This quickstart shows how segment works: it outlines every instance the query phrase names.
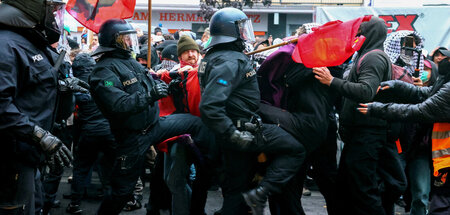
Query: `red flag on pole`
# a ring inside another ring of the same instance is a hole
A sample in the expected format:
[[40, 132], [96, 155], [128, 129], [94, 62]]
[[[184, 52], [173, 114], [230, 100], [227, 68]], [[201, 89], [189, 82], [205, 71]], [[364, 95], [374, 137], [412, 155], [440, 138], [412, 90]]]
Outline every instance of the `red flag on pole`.
[[314, 31], [309, 34], [303, 34], [298, 39], [297, 45], [292, 55], [293, 60], [298, 63], [302, 63], [307, 67], [312, 68], [312, 67], [335, 66], [342, 64], [357, 51], [359, 50], [365, 40], [364, 36], [355, 37], [362, 22], [371, 20], [371, 16], [364, 16], [349, 21], [343, 22], [339, 20], [329, 22], [321, 26], [311, 29]]
[[97, 33], [98, 33], [101, 25], [106, 21], [113, 18], [125, 19], [129, 18], [133, 16], [136, 0], [69, 0], [66, 6], [66, 9], [70, 15], [87, 28]]

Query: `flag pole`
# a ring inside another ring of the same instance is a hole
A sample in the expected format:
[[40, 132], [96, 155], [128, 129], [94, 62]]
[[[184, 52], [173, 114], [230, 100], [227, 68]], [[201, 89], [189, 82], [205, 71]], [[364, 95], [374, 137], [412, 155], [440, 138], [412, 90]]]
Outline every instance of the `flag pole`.
[[152, 4], [151, 6], [152, 1], [150, 0], [148, 0], [148, 37], [147, 44], [148, 42], [147, 64], [147, 68], [150, 69], [151, 69], [151, 26], [152, 10]]
[[298, 40], [298, 38], [296, 38], [291, 40], [285, 41], [283, 42], [278, 44], [262, 48], [263, 49], [256, 50], [245, 54], [247, 55], [251, 55], [261, 52], [275, 48], [286, 45], [297, 42]]

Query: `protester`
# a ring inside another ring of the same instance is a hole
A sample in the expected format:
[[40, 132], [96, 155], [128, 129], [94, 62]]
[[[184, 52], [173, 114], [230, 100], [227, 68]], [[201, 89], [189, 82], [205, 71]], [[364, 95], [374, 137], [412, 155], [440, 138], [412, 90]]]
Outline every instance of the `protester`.
[[[276, 51], [265, 60], [257, 72], [262, 101], [259, 112], [264, 122], [278, 124], [296, 138], [305, 148], [307, 152], [307, 157], [313, 165], [313, 171], [317, 177], [315, 179], [327, 203], [327, 210], [329, 214], [336, 214], [336, 177], [337, 173], [336, 154], [336, 133], [337, 127], [333, 107], [338, 99], [337, 92], [324, 87], [315, 77], [311, 69], [293, 61], [291, 56], [297, 44], [289, 44]], [[274, 194], [269, 197], [269, 203], [271, 214], [305, 214], [301, 205], [301, 190], [307, 169], [306, 165], [288, 184], [280, 194]], [[342, 77], [343, 70], [341, 66], [330, 68], [334, 77]], [[318, 25], [313, 23], [307, 23], [300, 27], [300, 35], [313, 32], [308, 30], [305, 26]]]
[[172, 44], [167, 46], [162, 50], [162, 56], [161, 54], [162, 59], [161, 63], [157, 66], [156, 65], [155, 70], [157, 73], [161, 73], [158, 71], [172, 71], [175, 66], [179, 64], [179, 60], [177, 52], [177, 46], [176, 44]]
[[[353, 66], [347, 80], [332, 77], [327, 67], [313, 69], [317, 79], [323, 84], [338, 92], [344, 96], [343, 105], [340, 116], [341, 136], [345, 144], [342, 154], [339, 169], [338, 187], [340, 195], [338, 204], [339, 208], [338, 214], [366, 214], [381, 215], [392, 209], [384, 207], [379, 189], [378, 177], [381, 177], [379, 171], [383, 170], [381, 162], [394, 160], [388, 167], [398, 167], [397, 173], [401, 172], [399, 160], [395, 161], [397, 155], [390, 150], [386, 151], [382, 148], [387, 147], [387, 121], [360, 114], [356, 109], [359, 102], [368, 102], [374, 100], [380, 82], [389, 80], [391, 72], [391, 62], [386, 54], [381, 51], [368, 53], [359, 66]], [[383, 20], [373, 16], [369, 21], [361, 24], [358, 34], [365, 36], [365, 41], [359, 51], [353, 65], [357, 64], [359, 58], [370, 51], [376, 49], [382, 50], [387, 32], [387, 28]], [[406, 183], [398, 187], [401, 194], [406, 187]], [[401, 181], [407, 181], [403, 174]]]
[[93, 35], [91, 44], [89, 46], [89, 50], [90, 52], [94, 52], [98, 47], [98, 35]]
[[434, 188], [431, 195], [430, 209], [429, 214], [435, 215], [448, 214], [450, 207], [448, 203], [450, 199], [450, 184], [447, 177], [450, 166], [450, 162], [449, 157], [445, 154], [450, 146], [449, 136], [450, 128], [449, 124], [450, 118], [450, 51], [442, 50], [441, 51], [445, 58], [440, 61], [438, 67], [439, 77], [436, 82], [432, 87], [416, 87], [410, 84], [394, 80], [392, 81], [382, 82], [379, 94], [389, 93], [396, 96], [396, 100], [405, 104], [390, 103], [384, 104], [377, 102], [361, 104], [360, 112], [367, 115], [388, 120], [396, 120], [408, 122], [434, 123], [433, 126], [431, 145], [432, 143], [432, 155], [434, 171]]
[[[425, 215], [427, 212], [429, 195], [431, 183], [430, 182], [430, 163], [428, 157], [429, 151], [428, 144], [421, 144], [418, 140], [424, 138], [419, 135], [429, 129], [417, 123], [409, 123], [392, 121], [388, 123], [390, 127], [388, 134], [388, 138], [392, 143], [392, 147], [395, 145], [395, 141], [399, 140], [401, 151], [401, 160], [403, 169], [407, 177], [409, 189], [403, 194], [403, 198], [406, 202], [405, 210], [408, 211], [411, 206], [411, 215]], [[384, 43], [384, 48], [390, 59], [397, 66], [403, 68], [404, 75], [410, 77], [418, 82], [423, 82], [417, 77], [412, 77], [419, 71], [418, 75], [424, 74], [424, 58], [421, 54], [424, 39], [418, 32], [402, 30], [390, 33]]]

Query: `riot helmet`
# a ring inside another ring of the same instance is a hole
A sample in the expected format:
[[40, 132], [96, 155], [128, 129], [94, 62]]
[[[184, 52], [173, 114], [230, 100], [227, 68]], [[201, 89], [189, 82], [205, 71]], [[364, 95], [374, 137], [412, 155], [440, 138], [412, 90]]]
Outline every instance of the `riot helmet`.
[[47, 0], [46, 3], [46, 10], [44, 19], [43, 24], [44, 22], [44, 29], [46, 34], [47, 40], [48, 40], [50, 44], [57, 42], [62, 38], [64, 43], [65, 43], [63, 31], [64, 27], [64, 16], [65, 2], [61, 0]]
[[100, 48], [105, 47], [99, 50], [107, 48], [119, 48], [125, 50], [134, 52], [135, 54], [139, 54], [139, 45], [137, 36], [137, 32], [129, 23], [124, 20], [120, 19], [111, 19], [102, 24], [99, 31], [99, 40]]
[[207, 48], [208, 49], [218, 44], [227, 43], [235, 41], [239, 39], [245, 42], [254, 42], [255, 38], [251, 21], [241, 10], [234, 8], [224, 8], [217, 11], [211, 18], [210, 24], [209, 26], [210, 30], [211, 40]]
[[22, 28], [35, 28], [44, 32], [46, 37], [50, 44], [58, 42], [63, 28], [64, 12], [65, 1], [61, 0], [2, 0], [2, 4], [0, 4], [0, 23], [11, 26]]

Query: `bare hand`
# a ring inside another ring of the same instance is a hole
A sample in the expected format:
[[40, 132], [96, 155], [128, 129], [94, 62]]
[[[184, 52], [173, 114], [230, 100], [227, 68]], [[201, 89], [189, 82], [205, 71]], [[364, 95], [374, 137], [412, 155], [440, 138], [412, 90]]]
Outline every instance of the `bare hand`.
[[192, 66], [186, 65], [188, 66], [184, 66], [184, 67], [179, 69], [178, 72], [182, 72], [191, 70], [194, 68]]
[[423, 83], [421, 79], [420, 78], [412, 77], [412, 78], [414, 82], [413, 84], [416, 86], [421, 87], [423, 87]]
[[358, 107], [357, 110], [361, 113], [365, 115], [368, 113], [368, 105], [371, 103], [360, 103], [359, 105], [362, 107]]
[[330, 86], [332, 81], [334, 77], [331, 74], [327, 67], [316, 67], [314, 68], [313, 69], [313, 73], [315, 74], [315, 78], [321, 82], [321, 83], [325, 85]]
[[164, 73], [169, 72], [169, 71], [165, 69], [161, 69], [161, 70], [156, 71], [156, 73], [159, 77], [160, 76]]

